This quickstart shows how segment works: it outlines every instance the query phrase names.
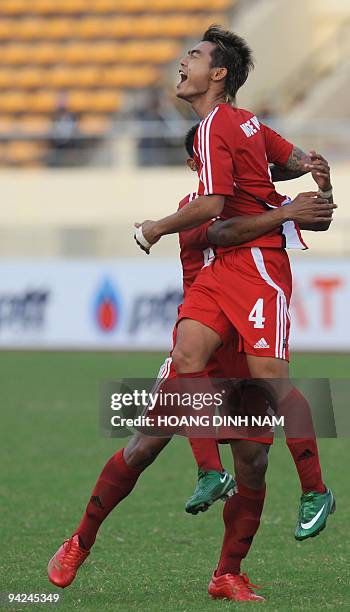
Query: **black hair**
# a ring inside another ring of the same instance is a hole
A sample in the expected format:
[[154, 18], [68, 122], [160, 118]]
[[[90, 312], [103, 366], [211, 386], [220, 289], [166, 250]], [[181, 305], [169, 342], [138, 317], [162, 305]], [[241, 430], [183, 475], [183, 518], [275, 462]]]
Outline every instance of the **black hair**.
[[190, 158], [193, 158], [193, 151], [195, 135], [197, 130], [199, 126], [199, 122], [190, 128], [191, 129], [187, 132], [184, 143], [186, 150]]
[[215, 47], [212, 52], [212, 68], [226, 67], [227, 73], [225, 86], [226, 92], [232, 101], [235, 97], [237, 92], [247, 80], [249, 73], [254, 67], [254, 63], [252, 51], [244, 39], [238, 35], [217, 25], [212, 25], [206, 30], [201, 41], [214, 43]]

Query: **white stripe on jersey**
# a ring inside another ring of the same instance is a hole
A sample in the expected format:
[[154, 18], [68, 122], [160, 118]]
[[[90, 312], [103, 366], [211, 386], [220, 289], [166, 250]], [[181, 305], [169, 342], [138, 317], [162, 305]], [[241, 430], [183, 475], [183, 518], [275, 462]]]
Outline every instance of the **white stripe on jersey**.
[[219, 108], [217, 106], [212, 112], [210, 116], [206, 125], [206, 130], [205, 153], [205, 157], [207, 166], [208, 178], [208, 193], [211, 194], [213, 193], [212, 174], [211, 166], [210, 149], [210, 139], [209, 141], [211, 122], [212, 124], [213, 119]]
[[204, 186], [204, 193], [206, 193], [207, 187], [207, 185], [205, 173], [205, 169], [203, 153], [202, 148], [202, 136], [203, 132], [204, 122], [201, 122], [199, 127], [198, 130], [198, 141], [199, 155], [202, 166], [200, 176], [199, 178], [202, 182]]
[[210, 129], [212, 121], [216, 113], [220, 109], [217, 106], [200, 124], [198, 131], [198, 142], [201, 164], [202, 162], [202, 168], [200, 178], [204, 185], [204, 195], [212, 194], [213, 187], [212, 186], [212, 175], [210, 153]]
[[261, 250], [257, 247], [251, 248], [251, 253], [255, 264], [260, 275], [265, 281], [268, 284], [275, 289], [277, 293], [276, 298], [276, 331], [275, 354], [276, 358], [285, 358], [286, 352], [286, 348], [284, 345], [284, 340], [286, 339], [287, 321], [287, 316], [289, 316], [286, 297], [283, 291], [271, 278], [267, 271]]

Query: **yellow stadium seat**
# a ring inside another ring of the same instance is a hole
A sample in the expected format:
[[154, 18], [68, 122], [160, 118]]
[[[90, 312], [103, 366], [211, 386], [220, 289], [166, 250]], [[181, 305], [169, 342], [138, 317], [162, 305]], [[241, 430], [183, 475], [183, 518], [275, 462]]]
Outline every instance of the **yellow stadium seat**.
[[122, 98], [119, 92], [108, 90], [102, 90], [92, 93], [82, 90], [80, 91], [72, 91], [68, 94], [67, 103], [68, 108], [73, 112], [89, 112], [112, 113], [120, 109]]
[[14, 20], [12, 28], [13, 38], [15, 34], [17, 39], [24, 40], [32, 40], [39, 39], [45, 37], [47, 25], [47, 21], [44, 19], [33, 18], [29, 18], [22, 20]]
[[30, 89], [39, 88], [45, 83], [44, 79], [44, 75], [42, 70], [37, 68], [38, 67], [33, 68], [23, 68], [13, 71], [13, 87], [21, 89]]
[[157, 82], [158, 83], [161, 77], [161, 72], [152, 66], [131, 67], [127, 66], [120, 67], [105, 68], [103, 74], [103, 84], [107, 87], [119, 87], [140, 88], [149, 86]]
[[90, 5], [90, 0], [55, 0], [59, 8], [57, 12], [69, 14], [69, 13], [73, 14], [78, 13], [84, 14], [82, 13], [92, 12], [92, 9]]
[[159, 41], [161, 42], [149, 43], [145, 43], [137, 45], [135, 43], [129, 46], [125, 45], [123, 51], [125, 55], [124, 60], [129, 61], [148, 62], [156, 64], [162, 64], [174, 60], [178, 55], [180, 51], [180, 46], [174, 41]]
[[88, 53], [89, 57], [89, 61], [96, 63], [114, 63], [118, 62], [119, 58], [119, 51], [123, 49], [123, 46], [119, 46], [115, 43], [111, 42], [106, 42], [104, 43], [100, 43], [92, 44], [89, 49]]
[[91, 17], [80, 20], [77, 20], [75, 27], [75, 33], [79, 38], [86, 39], [105, 38], [109, 33], [109, 20]]
[[[116, 1], [114, 0], [91, 0], [90, 5], [91, 9], [90, 10], [95, 13], [111, 13], [116, 12], [117, 8], [116, 7]], [[122, 4], [122, 0], [121, 3], [119, 4]]]
[[62, 47], [61, 46], [60, 53], [60, 57], [61, 61], [67, 62], [69, 64], [83, 64], [91, 61], [90, 58], [89, 49], [88, 45], [79, 42], [75, 42]]
[[32, 0], [32, 10], [40, 14], [72, 14], [89, 12], [91, 10], [89, 4], [89, 0]]
[[94, 136], [101, 136], [109, 130], [110, 126], [110, 122], [108, 118], [104, 116], [98, 115], [90, 115], [88, 114], [83, 116], [79, 122], [79, 128], [84, 134]]
[[67, 18], [63, 18], [59, 19], [50, 19], [46, 20], [46, 37], [52, 40], [58, 40], [63, 39], [72, 38], [76, 36], [75, 25], [75, 20]]
[[0, 97], [0, 112], [7, 113], [16, 113], [25, 112], [26, 108], [28, 97], [23, 91], [15, 91], [13, 92], [7, 92], [3, 93]]
[[101, 80], [100, 70], [93, 66], [86, 66], [79, 68], [74, 68], [65, 66], [61, 66], [50, 70], [46, 73], [46, 82], [48, 86], [55, 88], [94, 87], [99, 85]]
[[12, 133], [16, 131], [16, 122], [13, 116], [14, 115], [3, 115], [1, 116], [0, 117], [0, 136], [3, 136]]
[[34, 63], [41, 65], [58, 63], [61, 61], [62, 49], [57, 45], [53, 43], [49, 42], [45, 43], [44, 42], [39, 44], [30, 46], [27, 51], [28, 61]]
[[28, 56], [28, 46], [20, 44], [12, 43], [13, 44], [3, 46], [3, 47], [0, 53], [0, 64], [6, 64], [19, 65], [25, 63], [29, 61]]
[[90, 87], [96, 87], [101, 85], [102, 77], [101, 71], [100, 67], [90, 66], [84, 66], [75, 71], [75, 83], [76, 87], [83, 87], [81, 88]]
[[14, 165], [31, 165], [44, 160], [42, 159], [47, 148], [43, 143], [28, 141], [12, 141], [7, 144], [5, 154], [7, 163]]
[[28, 112], [36, 113], [51, 113], [57, 108], [58, 98], [56, 93], [48, 90], [38, 92], [31, 94], [28, 98], [28, 105], [26, 109], [24, 109]]
[[49, 134], [52, 123], [51, 117], [35, 114], [37, 115], [26, 115], [17, 120], [16, 124], [18, 132], [24, 135], [29, 135], [33, 134], [37, 136], [46, 136]]
[[138, 21], [145, 19], [142, 17], [138, 18], [132, 17], [112, 17], [108, 22], [108, 34], [113, 37], [118, 38], [132, 38], [136, 36], [135, 31], [136, 30]]
[[1, 8], [1, 13], [7, 15], [21, 15], [28, 10], [28, 2], [25, 0], [1, 0], [0, 4]]
[[11, 40], [13, 37], [14, 33], [12, 28], [13, 24], [13, 20], [6, 19], [0, 18], [0, 40], [4, 41], [5, 40]]
[[0, 71], [0, 88], [3, 89], [9, 89], [13, 87], [13, 83], [14, 71], [8, 68], [1, 68]]
[[45, 82], [48, 87], [57, 88], [57, 89], [74, 87], [76, 85], [75, 81], [76, 73], [73, 69], [66, 66], [58, 66], [50, 69], [46, 72], [46, 77]]

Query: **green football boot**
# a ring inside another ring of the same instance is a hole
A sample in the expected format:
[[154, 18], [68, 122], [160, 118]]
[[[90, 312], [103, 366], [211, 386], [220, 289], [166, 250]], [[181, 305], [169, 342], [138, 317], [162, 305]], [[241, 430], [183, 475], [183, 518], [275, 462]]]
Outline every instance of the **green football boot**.
[[226, 470], [222, 472], [213, 470], [206, 472], [199, 469], [198, 472], [198, 481], [193, 495], [187, 502], [185, 508], [186, 512], [195, 515], [201, 512], [205, 512], [213, 503], [219, 499], [225, 501], [236, 492], [236, 483], [234, 479]]
[[335, 499], [331, 490], [327, 488], [325, 493], [313, 492], [304, 493], [301, 497], [298, 521], [295, 532], [295, 539], [301, 541], [319, 534], [326, 526], [327, 519], [329, 515], [334, 513], [336, 508]]

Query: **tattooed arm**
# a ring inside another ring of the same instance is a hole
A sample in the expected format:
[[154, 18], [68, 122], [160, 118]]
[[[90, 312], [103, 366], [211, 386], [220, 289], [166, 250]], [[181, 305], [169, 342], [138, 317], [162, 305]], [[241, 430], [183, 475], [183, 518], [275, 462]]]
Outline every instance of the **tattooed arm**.
[[272, 180], [273, 182], [293, 180], [302, 176], [309, 172], [307, 169], [303, 170], [290, 170], [285, 167], [275, 164], [270, 164], [270, 169]]
[[285, 169], [292, 172], [304, 174], [311, 171], [311, 159], [309, 155], [308, 155], [302, 150], [298, 147], [294, 146], [285, 166]]

